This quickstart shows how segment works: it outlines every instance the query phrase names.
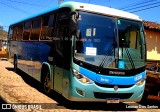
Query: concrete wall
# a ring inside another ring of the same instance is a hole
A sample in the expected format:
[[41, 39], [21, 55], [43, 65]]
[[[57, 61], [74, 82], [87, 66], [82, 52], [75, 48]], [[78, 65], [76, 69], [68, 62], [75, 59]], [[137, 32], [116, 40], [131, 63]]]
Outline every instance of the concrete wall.
[[160, 60], [160, 31], [156, 30], [158, 31], [154, 30], [151, 30], [145, 29], [146, 38], [147, 48], [147, 59], [150, 60]]

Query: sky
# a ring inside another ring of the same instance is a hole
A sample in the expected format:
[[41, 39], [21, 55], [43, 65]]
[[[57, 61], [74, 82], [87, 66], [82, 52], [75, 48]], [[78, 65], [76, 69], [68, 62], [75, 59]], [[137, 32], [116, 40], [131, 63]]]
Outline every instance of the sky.
[[[7, 32], [9, 25], [20, 20], [36, 14], [42, 12], [55, 6], [58, 5], [58, 0], [0, 0], [0, 25], [2, 25]], [[109, 7], [127, 11], [135, 14], [139, 16], [144, 20], [145, 20], [158, 23], [160, 24], [160, 0], [72, 0], [72, 1], [89, 3], [93, 4], [106, 6]], [[65, 0], [61, 2], [69, 1], [70, 0]]]

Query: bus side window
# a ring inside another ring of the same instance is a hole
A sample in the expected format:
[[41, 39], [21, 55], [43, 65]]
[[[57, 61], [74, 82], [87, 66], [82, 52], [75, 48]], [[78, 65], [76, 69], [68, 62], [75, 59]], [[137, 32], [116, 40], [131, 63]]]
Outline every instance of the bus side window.
[[40, 31], [41, 27], [41, 18], [37, 18], [33, 20], [32, 23], [32, 30], [30, 39], [33, 40], [39, 40]]
[[30, 36], [31, 25], [31, 21], [26, 21], [28, 22], [25, 22], [23, 36], [23, 40], [29, 40]]
[[22, 24], [18, 24], [17, 39], [18, 40], [22, 40], [23, 38], [22, 39], [23, 33], [23, 24], [21, 23]]
[[45, 15], [44, 17], [43, 15], [43, 20], [42, 27], [41, 38], [40, 36], [41, 40], [49, 40], [53, 39], [53, 35], [54, 21], [54, 15]]
[[16, 40], [17, 36], [17, 26], [13, 26], [13, 29], [12, 40]]

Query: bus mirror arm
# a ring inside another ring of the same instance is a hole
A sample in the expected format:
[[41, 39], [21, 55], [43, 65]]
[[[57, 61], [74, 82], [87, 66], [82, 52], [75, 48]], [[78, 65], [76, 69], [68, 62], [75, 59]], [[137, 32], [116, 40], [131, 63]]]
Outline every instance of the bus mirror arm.
[[77, 32], [77, 25], [72, 19], [70, 22], [69, 28], [70, 30], [69, 29], [70, 34], [69, 32], [70, 35], [75, 35]]
[[79, 39], [80, 35], [80, 30], [76, 30], [76, 34], [75, 34], [77, 39]]

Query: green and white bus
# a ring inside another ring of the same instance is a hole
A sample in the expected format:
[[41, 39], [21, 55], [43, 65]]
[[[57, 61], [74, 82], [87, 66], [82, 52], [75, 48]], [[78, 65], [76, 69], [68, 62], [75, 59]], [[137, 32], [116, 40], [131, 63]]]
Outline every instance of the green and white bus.
[[64, 2], [59, 5], [46, 11], [10, 25], [8, 36], [9, 44], [9, 55], [14, 64], [14, 70], [20, 69], [42, 83], [45, 92], [49, 93], [52, 89], [59, 93], [67, 99], [71, 101], [83, 101], [110, 102], [118, 102], [133, 101], [137, 102], [141, 100], [144, 90], [146, 73], [145, 69], [146, 53], [146, 47], [144, 31], [141, 19], [136, 15], [115, 9], [91, 4], [74, 2]]

